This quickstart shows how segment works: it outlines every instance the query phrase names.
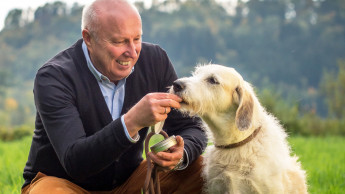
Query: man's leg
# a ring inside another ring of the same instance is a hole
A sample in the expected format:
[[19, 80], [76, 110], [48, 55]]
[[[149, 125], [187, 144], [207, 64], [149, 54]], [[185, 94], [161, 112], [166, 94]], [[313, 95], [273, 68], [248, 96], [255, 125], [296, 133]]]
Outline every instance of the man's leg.
[[[38, 173], [34, 180], [33, 180], [31, 184], [22, 189], [22, 194], [44, 194], [48, 193], [55, 194], [73, 193], [78, 194], [98, 194], [102, 193], [123, 194], [127, 194], [140, 193], [146, 179], [147, 165], [146, 160], [139, 165], [139, 166], [125, 183], [110, 192], [89, 192], [73, 183], [67, 180], [51, 176], [47, 176], [42, 173]], [[171, 193], [180, 194], [194, 194], [201, 193], [204, 182], [201, 176], [202, 170], [202, 164], [203, 158], [201, 155], [197, 160], [190, 164], [186, 169], [179, 171], [159, 172], [160, 185], [161, 189], [161, 193], [166, 194], [173, 194]]]
[[22, 189], [22, 194], [48, 194], [46, 193], [53, 194], [72, 194], [70, 193], [77, 194], [88, 194], [90, 193], [77, 185], [67, 180], [51, 176], [48, 176], [44, 174], [39, 172], [33, 180], [30, 185], [27, 186]]
[[203, 158], [201, 155], [198, 159], [191, 164], [185, 169], [180, 171], [170, 171], [166, 173], [163, 173], [159, 174], [161, 189], [161, 193], [165, 193], [184, 194], [193, 194], [202, 193], [202, 190], [204, 182], [201, 174], [202, 172]]
[[[186, 169], [179, 171], [159, 172], [160, 185], [161, 189], [161, 193], [166, 194], [173, 194], [171, 193], [180, 194], [193, 194], [202, 193], [202, 189], [204, 182], [201, 176], [202, 170], [202, 164], [203, 158], [201, 155], [200, 157], [186, 168]], [[112, 194], [123, 194], [127, 193], [129, 194], [136, 193], [140, 193], [146, 179], [147, 165], [146, 160], [139, 165], [139, 166], [125, 183], [118, 187], [113, 190]]]

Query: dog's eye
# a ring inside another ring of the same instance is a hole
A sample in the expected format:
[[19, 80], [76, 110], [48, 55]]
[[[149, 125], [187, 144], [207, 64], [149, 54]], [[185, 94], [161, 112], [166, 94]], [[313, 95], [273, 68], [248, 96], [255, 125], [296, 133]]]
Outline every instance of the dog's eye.
[[242, 90], [240, 86], [239, 86], [235, 88], [235, 90], [238, 96], [241, 96], [242, 94]]
[[206, 80], [208, 83], [213, 84], [219, 84], [218, 80], [214, 77], [212, 75], [210, 78], [209, 76]]
[[240, 88], [238, 87], [236, 87], [235, 91], [239, 94], [240, 94]]

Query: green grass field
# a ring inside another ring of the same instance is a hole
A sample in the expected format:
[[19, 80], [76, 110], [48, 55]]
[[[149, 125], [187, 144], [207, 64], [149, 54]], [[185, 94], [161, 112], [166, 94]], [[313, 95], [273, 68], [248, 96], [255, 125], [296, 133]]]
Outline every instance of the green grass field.
[[293, 152], [297, 154], [300, 158], [303, 167], [307, 172], [309, 189], [309, 193], [322, 194], [345, 194], [345, 137], [328, 137], [324, 138], [318, 137], [307, 138], [299, 137], [294, 137], [289, 139]]
[[[340, 194], [345, 193], [345, 137], [328, 137], [324, 138], [318, 137], [311, 137], [307, 138], [303, 137], [291, 137], [289, 139], [294, 153], [296, 153], [300, 158], [303, 167], [307, 172], [308, 176], [309, 192], [317, 194]], [[27, 137], [19, 141], [9, 142], [0, 142], [0, 194], [20, 193], [20, 189], [23, 182], [22, 173], [30, 146], [31, 138]]]

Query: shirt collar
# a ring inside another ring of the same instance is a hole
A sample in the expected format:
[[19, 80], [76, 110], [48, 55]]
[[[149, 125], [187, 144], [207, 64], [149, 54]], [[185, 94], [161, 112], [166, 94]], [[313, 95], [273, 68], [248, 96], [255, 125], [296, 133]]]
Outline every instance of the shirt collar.
[[[97, 81], [104, 82], [104, 81], [109, 82], [110, 82], [110, 80], [96, 69], [91, 61], [88, 51], [87, 47], [84, 41], [83, 41], [82, 45], [82, 49], [87, 62], [88, 67], [91, 72], [95, 77]], [[129, 75], [125, 78], [119, 81], [119, 83], [126, 79], [134, 70], [134, 65]]]

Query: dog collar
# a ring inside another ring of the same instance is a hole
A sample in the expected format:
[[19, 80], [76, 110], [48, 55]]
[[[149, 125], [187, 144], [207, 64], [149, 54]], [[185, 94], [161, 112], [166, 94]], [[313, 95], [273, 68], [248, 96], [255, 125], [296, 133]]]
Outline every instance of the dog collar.
[[215, 147], [223, 149], [229, 149], [239, 147], [249, 142], [250, 141], [257, 135], [261, 128], [261, 126], [259, 127], [250, 135], [245, 139], [239, 142], [231, 144], [225, 145], [215, 145]]

